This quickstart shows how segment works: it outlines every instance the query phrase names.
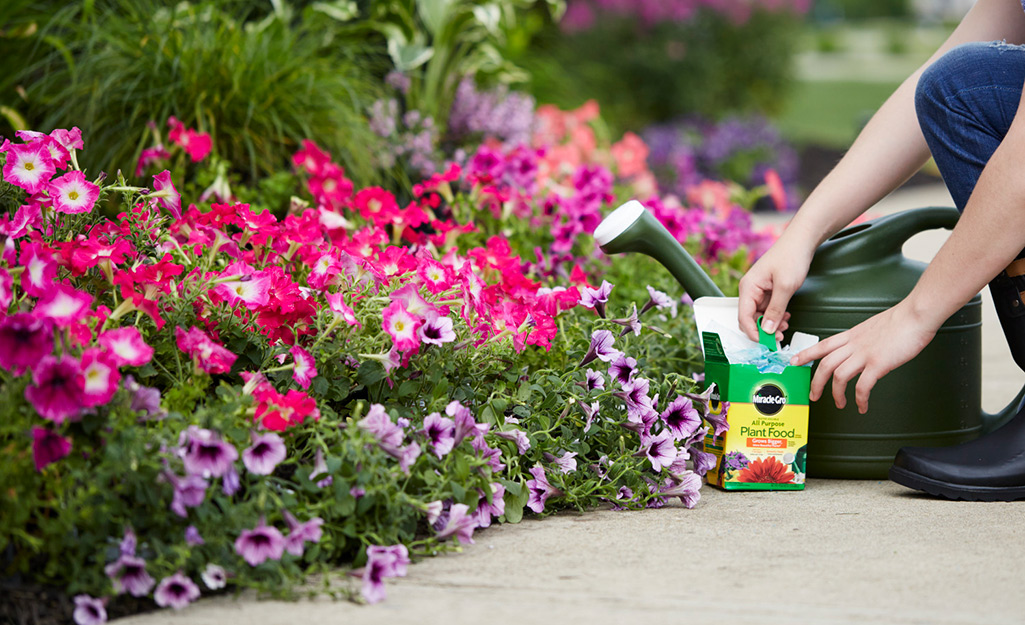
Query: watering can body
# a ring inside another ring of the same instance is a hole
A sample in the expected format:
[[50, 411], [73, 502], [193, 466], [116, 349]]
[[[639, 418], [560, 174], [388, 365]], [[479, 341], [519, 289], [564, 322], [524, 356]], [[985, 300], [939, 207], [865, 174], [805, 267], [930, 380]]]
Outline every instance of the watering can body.
[[[875, 385], [867, 415], [858, 414], [854, 399], [854, 384], [848, 384], [847, 408], [837, 409], [829, 392], [810, 405], [807, 468], [809, 477], [885, 479], [897, 450], [903, 446], [944, 446], [964, 442], [994, 429], [1015, 414], [1025, 390], [1002, 412], [989, 416], [981, 410], [981, 298], [976, 296], [946, 321], [922, 353], [883, 378]], [[788, 333], [799, 331], [825, 338], [848, 329], [901, 301], [913, 289], [926, 265], [903, 256], [902, 244], [919, 231], [954, 227], [959, 216], [955, 208], [924, 208], [895, 214], [847, 228], [822, 244], [816, 253], [805, 282], [787, 307], [791, 315]], [[693, 298], [723, 295], [655, 218], [636, 203], [635, 207], [616, 210], [594, 234], [605, 253], [640, 252], [654, 257], [668, 268]]]

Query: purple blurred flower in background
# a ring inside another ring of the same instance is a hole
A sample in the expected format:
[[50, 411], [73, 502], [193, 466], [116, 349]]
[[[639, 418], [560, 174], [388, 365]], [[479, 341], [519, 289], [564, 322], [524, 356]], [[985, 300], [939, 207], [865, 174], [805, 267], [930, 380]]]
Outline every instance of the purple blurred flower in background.
[[180, 571], [162, 580], [154, 593], [154, 599], [159, 607], [170, 607], [177, 610], [185, 607], [200, 596], [200, 591], [197, 585]]
[[508, 145], [529, 144], [535, 121], [534, 114], [535, 102], [532, 96], [515, 91], [511, 92], [504, 86], [489, 90], [478, 90], [472, 77], [467, 76], [461, 81], [456, 91], [448, 123], [448, 132], [455, 141], [464, 141], [478, 135], [496, 138]]

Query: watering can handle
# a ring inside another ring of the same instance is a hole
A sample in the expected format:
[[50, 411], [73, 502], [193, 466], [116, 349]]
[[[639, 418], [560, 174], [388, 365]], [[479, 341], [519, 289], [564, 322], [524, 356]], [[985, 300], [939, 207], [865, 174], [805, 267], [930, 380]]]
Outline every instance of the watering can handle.
[[876, 261], [882, 256], [900, 254], [903, 244], [914, 235], [932, 229], [952, 229], [958, 221], [959, 213], [954, 207], [927, 207], [903, 211], [846, 228], [825, 241], [817, 251], [813, 262], [818, 270], [838, 270]]

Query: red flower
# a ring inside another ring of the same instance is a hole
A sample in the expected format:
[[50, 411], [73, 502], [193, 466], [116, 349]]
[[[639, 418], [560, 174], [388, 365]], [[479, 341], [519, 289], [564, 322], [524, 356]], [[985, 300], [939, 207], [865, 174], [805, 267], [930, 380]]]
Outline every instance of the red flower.
[[774, 457], [770, 457], [753, 460], [745, 469], [741, 470], [737, 478], [739, 482], [781, 484], [790, 483], [795, 478], [795, 474], [788, 470], [787, 466]]

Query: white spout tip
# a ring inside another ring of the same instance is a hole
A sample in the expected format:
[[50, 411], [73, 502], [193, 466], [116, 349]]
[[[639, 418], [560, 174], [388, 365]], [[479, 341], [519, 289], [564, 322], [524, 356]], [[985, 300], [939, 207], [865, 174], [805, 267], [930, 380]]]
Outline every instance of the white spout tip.
[[594, 234], [595, 239], [599, 246], [604, 246], [613, 241], [642, 216], [646, 209], [638, 200], [630, 200], [616, 209], [603, 220], [596, 228]]

